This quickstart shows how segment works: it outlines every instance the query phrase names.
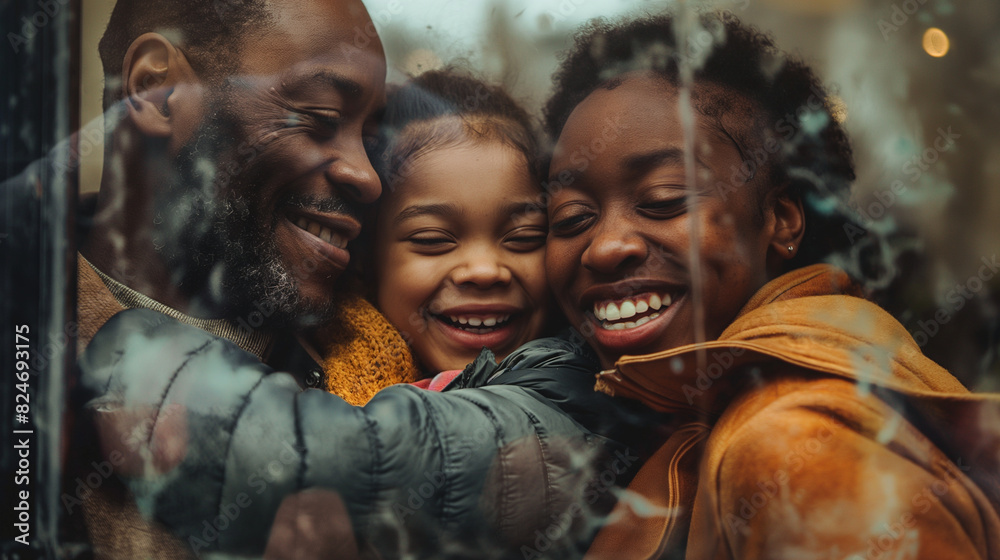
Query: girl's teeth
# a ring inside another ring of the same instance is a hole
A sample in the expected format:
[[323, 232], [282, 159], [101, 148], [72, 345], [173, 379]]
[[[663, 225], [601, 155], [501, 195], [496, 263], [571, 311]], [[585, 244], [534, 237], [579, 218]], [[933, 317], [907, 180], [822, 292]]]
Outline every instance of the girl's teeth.
[[483, 318], [473, 317], [448, 316], [452, 323], [475, 328], [492, 328], [505, 323], [509, 320], [510, 315], [506, 315], [504, 316]]
[[641, 314], [646, 312], [649, 310], [649, 306], [646, 301], [641, 300], [636, 303], [635, 308], [637, 314]]
[[[649, 307], [654, 310], [659, 310], [663, 306], [663, 302], [659, 296], [653, 293], [649, 299]], [[666, 296], [668, 301], [667, 305], [669, 305], [669, 296]]]

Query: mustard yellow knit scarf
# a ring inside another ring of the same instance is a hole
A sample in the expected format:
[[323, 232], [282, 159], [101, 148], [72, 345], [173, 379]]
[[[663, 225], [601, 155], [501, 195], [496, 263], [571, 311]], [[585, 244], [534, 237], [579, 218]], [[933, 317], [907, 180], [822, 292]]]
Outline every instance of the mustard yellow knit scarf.
[[354, 405], [364, 405], [381, 389], [398, 383], [411, 383], [423, 377], [416, 365], [411, 351], [399, 331], [365, 298], [356, 294], [349, 294], [341, 297], [336, 320], [318, 333], [317, 340], [322, 341], [323, 365], [327, 381], [327, 390]]

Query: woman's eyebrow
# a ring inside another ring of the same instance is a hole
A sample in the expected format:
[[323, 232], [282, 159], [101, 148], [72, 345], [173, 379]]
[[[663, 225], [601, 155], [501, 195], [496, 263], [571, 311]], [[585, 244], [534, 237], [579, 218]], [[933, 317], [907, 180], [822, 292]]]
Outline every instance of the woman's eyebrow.
[[[672, 147], [626, 156], [618, 165], [625, 174], [633, 176], [641, 176], [659, 166], [670, 165], [684, 166], [684, 152], [682, 148]], [[565, 186], [575, 183], [584, 173], [578, 169], [564, 169], [550, 174], [549, 181], [553, 183], [558, 182]], [[696, 158], [697, 164], [702, 167], [707, 167], [700, 159]]]
[[684, 166], [684, 151], [680, 148], [665, 148], [645, 153], [628, 156], [620, 164], [622, 170], [630, 174], [643, 174], [656, 167], [668, 165], [673, 165]]
[[579, 180], [583, 173], [579, 170], [575, 168], [566, 168], [550, 173], [548, 180], [549, 183], [558, 185], [564, 187], [571, 185]]
[[[685, 150], [674, 147], [656, 150], [646, 153], [638, 154], [626, 157], [620, 165], [624, 175], [634, 178], [641, 177], [659, 167], [668, 166], [684, 167], [685, 163]], [[696, 166], [703, 169], [711, 169], [709, 165], [696, 154], [695, 159]]]
[[399, 213], [393, 220], [393, 225], [398, 225], [405, 221], [416, 217], [425, 216], [436, 216], [445, 218], [449, 218], [457, 216], [461, 214], [460, 210], [455, 204], [441, 203], [435, 204], [420, 204], [408, 206]]

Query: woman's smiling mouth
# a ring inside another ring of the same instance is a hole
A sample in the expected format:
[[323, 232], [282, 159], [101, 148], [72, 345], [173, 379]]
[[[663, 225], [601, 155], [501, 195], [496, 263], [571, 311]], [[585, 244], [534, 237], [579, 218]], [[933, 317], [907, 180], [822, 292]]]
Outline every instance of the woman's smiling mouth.
[[623, 300], [594, 302], [592, 314], [600, 321], [600, 326], [607, 330], [621, 330], [634, 328], [640, 326], [660, 316], [660, 310], [668, 307], [672, 304], [673, 298], [670, 293], [649, 293]]
[[686, 292], [681, 289], [647, 288], [636, 295], [625, 298], [615, 298], [601, 297], [592, 300], [585, 314], [595, 325], [593, 337], [599, 346], [617, 354], [639, 351], [646, 346], [654, 344], [659, 340], [674, 318], [680, 305], [685, 299]]

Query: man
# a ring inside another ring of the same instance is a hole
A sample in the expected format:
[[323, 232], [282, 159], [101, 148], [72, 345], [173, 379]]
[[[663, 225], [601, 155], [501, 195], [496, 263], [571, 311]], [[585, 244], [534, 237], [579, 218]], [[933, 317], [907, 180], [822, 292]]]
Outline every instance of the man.
[[236, 342], [243, 349], [283, 367], [290, 353], [273, 334], [281, 328], [296, 331], [328, 321], [337, 309], [332, 285], [348, 263], [347, 244], [360, 233], [360, 206], [375, 201], [381, 186], [364, 150], [364, 137], [372, 135], [384, 96], [385, 58], [368, 14], [359, 0], [208, 2], [122, 2], [117, 3], [100, 47], [108, 85], [105, 96], [110, 132], [106, 166], [90, 232], [81, 245], [81, 347], [116, 308], [96, 307], [95, 274], [122, 307], [150, 307]]
[[[80, 247], [78, 312], [80, 352], [110, 317], [126, 308], [149, 308], [227, 339], [267, 363], [293, 373], [301, 386], [320, 386], [323, 375], [307, 337], [312, 327], [331, 320], [342, 304], [333, 285], [349, 262], [348, 245], [359, 233], [361, 206], [377, 199], [381, 186], [365, 152], [365, 137], [373, 135], [384, 96], [386, 65], [381, 43], [360, 0], [134, 1], [118, 1], [99, 47], [106, 78], [105, 104], [108, 133], [104, 176], [96, 200], [90, 200], [81, 220], [87, 230]], [[91, 497], [70, 487], [63, 504], [68, 514], [83, 510], [89, 536], [99, 557], [186, 557], [191, 551], [163, 533], [150, 532], [125, 490], [110, 480]], [[81, 466], [92, 464], [82, 451], [71, 455], [67, 480], [91, 473]]]

